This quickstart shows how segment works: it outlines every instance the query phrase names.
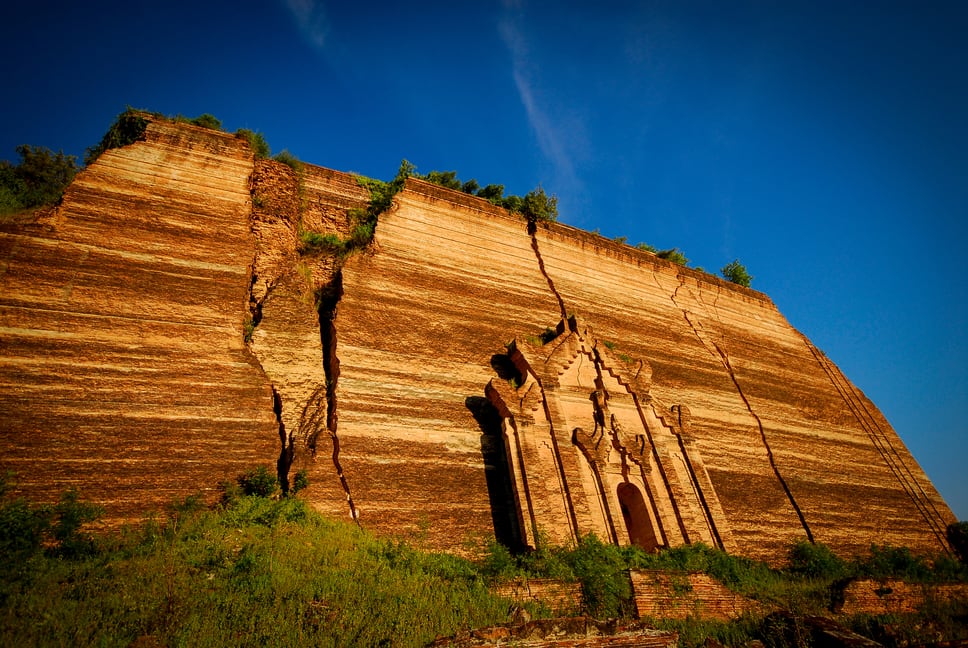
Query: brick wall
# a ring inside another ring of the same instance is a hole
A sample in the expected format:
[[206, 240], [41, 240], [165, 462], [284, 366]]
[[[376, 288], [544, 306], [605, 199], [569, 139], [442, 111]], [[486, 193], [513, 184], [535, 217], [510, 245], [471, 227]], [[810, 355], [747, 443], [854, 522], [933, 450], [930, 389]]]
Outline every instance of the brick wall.
[[932, 585], [912, 584], [890, 580], [884, 581], [858, 580], [852, 582], [844, 589], [842, 605], [835, 611], [843, 615], [868, 614], [912, 613], [929, 600], [944, 602], [955, 600], [968, 601], [968, 584], [954, 584]]
[[709, 576], [702, 574], [680, 574], [651, 570], [632, 570], [630, 574], [638, 617], [673, 618], [699, 617], [706, 619], [726, 620], [736, 618], [748, 611], [756, 611], [760, 608], [757, 603], [730, 590]]
[[581, 605], [581, 588], [580, 583], [563, 581], [554, 579], [536, 578], [532, 579], [523, 579], [500, 585], [493, 590], [497, 595], [505, 597], [520, 603], [536, 603], [542, 605], [559, 614], [577, 613]]

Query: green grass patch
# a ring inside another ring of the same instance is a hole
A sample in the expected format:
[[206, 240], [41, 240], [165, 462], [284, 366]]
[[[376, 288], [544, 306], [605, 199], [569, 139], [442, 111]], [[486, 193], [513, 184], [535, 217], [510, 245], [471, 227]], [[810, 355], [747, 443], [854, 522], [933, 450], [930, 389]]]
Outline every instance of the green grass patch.
[[301, 254], [312, 254], [324, 252], [341, 255], [345, 252], [347, 245], [345, 241], [335, 234], [327, 233], [321, 233], [309, 230], [306, 230], [299, 233]]
[[[881, 546], [865, 560], [844, 562], [818, 545], [794, 546], [788, 568], [779, 570], [697, 544], [650, 554], [633, 547], [617, 547], [587, 535], [574, 546], [558, 547], [539, 542], [538, 550], [515, 554], [493, 541], [476, 563], [450, 554], [421, 551], [401, 540], [376, 537], [349, 521], [333, 521], [316, 513], [297, 497], [279, 495], [275, 476], [266, 468], [255, 468], [223, 487], [226, 495], [216, 507], [206, 506], [199, 497], [187, 497], [160, 516], [109, 534], [91, 535], [84, 528], [99, 512], [70, 490], [54, 506], [37, 506], [10, 495], [9, 475], [0, 480], [0, 644], [15, 646], [81, 645], [304, 646], [384, 645], [417, 646], [460, 631], [508, 622], [513, 605], [491, 593], [491, 585], [522, 577], [551, 577], [581, 584], [583, 612], [598, 618], [634, 616], [628, 568], [708, 573], [736, 591], [784, 610], [794, 620], [829, 609], [835, 580], [851, 574], [916, 574], [938, 580], [965, 579], [964, 564], [947, 572], [905, 550]], [[963, 601], [933, 601], [911, 615], [863, 616], [847, 620], [857, 632], [888, 642], [966, 638], [968, 607]], [[727, 645], [741, 645], [758, 638], [771, 645], [792, 627], [774, 627], [775, 616], [749, 616], [727, 623], [700, 621], [657, 621], [657, 626], [680, 631], [682, 646], [699, 646], [710, 636]], [[296, 474], [294, 492], [305, 485], [305, 475]], [[532, 615], [545, 616], [548, 611], [531, 606]]]
[[272, 157], [272, 160], [289, 166], [299, 177], [300, 175], [300, 180], [306, 164], [286, 149], [284, 149]]
[[139, 640], [151, 645], [229, 646], [234, 645], [305, 646], [384, 645], [419, 646], [459, 630], [507, 621], [510, 603], [493, 595], [474, 564], [452, 555], [420, 552], [403, 543], [374, 537], [351, 523], [326, 520], [295, 498], [274, 499], [242, 495], [224, 508], [211, 510], [190, 499], [171, 510], [163, 521], [150, 520], [111, 536], [100, 537], [90, 551], [69, 556], [28, 547], [15, 564], [7, 555], [0, 581], [0, 644], [14, 646], [80, 645], [127, 646]]
[[236, 131], [235, 136], [240, 139], [247, 141], [253, 153], [255, 159], [264, 159], [269, 158], [271, 154], [271, 150], [264, 136], [261, 132], [253, 131], [249, 129], [241, 128]]
[[[835, 556], [824, 546], [800, 542], [791, 547], [788, 566], [778, 570], [758, 561], [731, 555], [699, 543], [648, 554], [636, 547], [621, 547], [603, 543], [593, 536], [586, 536], [574, 547], [541, 546], [533, 551], [515, 556], [498, 543], [489, 544], [480, 568], [489, 578], [552, 577], [581, 583], [583, 612], [599, 618], [634, 615], [634, 604], [627, 574], [629, 569], [659, 570], [684, 575], [680, 582], [673, 578], [673, 591], [685, 596], [691, 588], [685, 574], [705, 572], [735, 592], [762, 603], [766, 612], [771, 609], [786, 610], [795, 620], [806, 615], [828, 615], [846, 578], [899, 578], [912, 574], [924, 582], [968, 582], [968, 569], [940, 555], [932, 561], [911, 555], [905, 548], [873, 547], [870, 556], [848, 562]], [[705, 621], [693, 618], [682, 620], [656, 620], [656, 627], [680, 632], [680, 646], [701, 646], [707, 637], [714, 637], [726, 645], [744, 645], [754, 638], [775, 646], [778, 629], [773, 617], [751, 614], [729, 622]], [[952, 639], [968, 638], [968, 602], [936, 603], [931, 601], [921, 610], [898, 619], [904, 626], [897, 636], [918, 635], [918, 628], [936, 628], [936, 635]], [[874, 628], [883, 635], [892, 631], [891, 619], [863, 617], [845, 621], [867, 636], [862, 628]], [[783, 632], [797, 631], [797, 627], [783, 628]]]

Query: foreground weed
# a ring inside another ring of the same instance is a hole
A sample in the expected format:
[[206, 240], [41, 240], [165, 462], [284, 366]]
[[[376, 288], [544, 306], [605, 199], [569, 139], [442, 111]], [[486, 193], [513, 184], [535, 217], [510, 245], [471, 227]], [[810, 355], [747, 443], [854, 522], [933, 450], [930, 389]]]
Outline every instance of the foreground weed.
[[24, 570], [6, 570], [2, 576], [4, 604], [0, 612], [0, 644], [21, 646], [76, 645], [126, 646], [138, 640], [160, 645], [222, 646], [227, 645], [423, 645], [440, 635], [451, 635], [462, 629], [496, 624], [507, 620], [509, 602], [492, 595], [472, 564], [456, 557], [418, 552], [404, 544], [375, 538], [353, 525], [325, 520], [296, 498], [276, 500], [244, 495], [220, 511], [187, 506], [172, 508], [163, 524], [150, 519], [101, 543], [97, 551], [73, 557], [35, 553]]

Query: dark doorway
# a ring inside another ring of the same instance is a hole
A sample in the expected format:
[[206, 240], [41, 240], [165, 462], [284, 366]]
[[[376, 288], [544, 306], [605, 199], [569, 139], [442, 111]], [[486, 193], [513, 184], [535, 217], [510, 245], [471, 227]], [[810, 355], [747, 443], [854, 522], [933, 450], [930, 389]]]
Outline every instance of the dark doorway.
[[659, 544], [652, 524], [649, 518], [647, 508], [641, 492], [634, 484], [625, 482], [618, 486], [617, 495], [631, 544], [638, 546], [648, 551], [654, 550]]
[[500, 414], [486, 398], [471, 396], [465, 399], [465, 405], [472, 414], [480, 427], [482, 433], [480, 439], [482, 456], [496, 540], [514, 552], [520, 552], [524, 548], [519, 527], [510, 469], [502, 431]]

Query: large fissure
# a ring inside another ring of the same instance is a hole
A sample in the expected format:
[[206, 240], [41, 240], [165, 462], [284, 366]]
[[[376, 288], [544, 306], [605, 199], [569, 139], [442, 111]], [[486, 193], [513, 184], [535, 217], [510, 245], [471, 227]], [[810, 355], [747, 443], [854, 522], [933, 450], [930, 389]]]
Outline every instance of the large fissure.
[[294, 457], [294, 440], [292, 434], [288, 434], [282, 416], [282, 400], [281, 396], [274, 385], [271, 386], [273, 402], [273, 410], [278, 426], [278, 432], [280, 440], [280, 452], [277, 462], [277, 478], [283, 493], [288, 493], [290, 488], [289, 477], [289, 473]]
[[815, 542], [812, 532], [787, 482], [779, 469], [773, 452], [767, 438], [766, 432], [761, 419], [754, 411], [737, 378], [726, 353], [719, 345], [714, 345], [729, 376], [746, 408], [757, 424], [762, 443], [766, 451], [769, 462], [776, 478], [784, 491], [804, 530], [809, 542]]
[[[548, 422], [551, 429], [551, 442], [556, 462], [556, 467], [566, 499], [566, 507], [574, 538], [577, 542], [580, 535], [578, 521], [571, 493], [571, 487], [568, 482], [564, 465], [562, 459], [562, 453], [555, 428], [555, 417], [549, 407], [548, 398], [542, 398], [543, 405]], [[535, 219], [529, 218], [527, 224], [527, 229], [538, 266], [558, 304], [563, 328], [577, 333], [577, 327], [574, 318], [569, 317], [563, 298], [556, 288], [554, 282], [548, 273], [540, 250], [537, 238], [537, 223]], [[543, 394], [546, 388], [536, 375], [535, 378]], [[571, 437], [570, 433], [567, 438]]]
[[[332, 445], [332, 461], [342, 488], [345, 494], [351, 517], [359, 523], [358, 515], [344, 471], [340, 461], [340, 442], [338, 434], [338, 384], [340, 373], [340, 362], [337, 353], [337, 330], [335, 324], [339, 303], [343, 295], [343, 281], [342, 270], [338, 269], [334, 274], [332, 281], [317, 292], [317, 305], [325, 381], [326, 426]], [[314, 437], [309, 445], [314, 455], [316, 451], [316, 443]]]
[[563, 299], [557, 290], [553, 281], [546, 269], [539, 247], [536, 234], [537, 230], [537, 223], [533, 220], [529, 220], [527, 228], [528, 233], [531, 239], [531, 246], [535, 254], [540, 271], [546, 280], [550, 290], [556, 299], [559, 307], [561, 318], [570, 327], [568, 315]]
[[684, 285], [684, 281], [680, 276], [680, 283], [671, 296], [672, 303], [681, 311], [686, 322], [704, 347], [722, 364], [735, 388], [746, 409], [755, 422], [770, 465], [775, 477], [783, 490], [792, 508], [797, 516], [809, 542], [814, 543], [814, 538], [809, 525], [786, 480], [781, 473], [774, 454], [768, 440], [765, 428], [759, 416], [755, 412], [734, 371], [724, 344], [720, 345], [708, 338], [708, 334], [690, 318], [689, 311], [678, 303], [677, 299], [679, 291]]

